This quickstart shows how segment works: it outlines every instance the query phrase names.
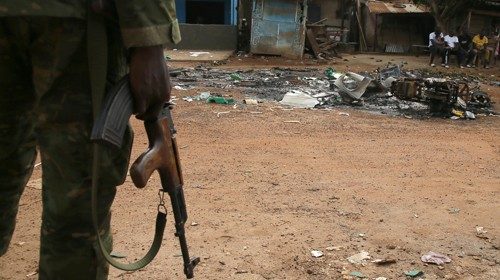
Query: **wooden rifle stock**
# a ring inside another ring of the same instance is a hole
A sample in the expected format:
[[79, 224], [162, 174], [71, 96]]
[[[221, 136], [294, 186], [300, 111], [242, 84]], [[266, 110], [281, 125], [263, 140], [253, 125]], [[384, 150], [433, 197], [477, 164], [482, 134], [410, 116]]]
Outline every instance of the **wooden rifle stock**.
[[[166, 104], [156, 121], [144, 122], [149, 142], [149, 148], [131, 165], [130, 174], [135, 186], [139, 188], [144, 188], [154, 171], [158, 171], [162, 186], [162, 191], [169, 194], [175, 221], [176, 235], [180, 241], [184, 264], [184, 273], [188, 279], [192, 278], [194, 267], [200, 262], [199, 258], [190, 258], [184, 229], [187, 218], [187, 213], [183, 190], [183, 180], [175, 134], [176, 134], [170, 111], [170, 105]], [[91, 139], [97, 143], [121, 147], [123, 138], [128, 121], [133, 111], [133, 101], [127, 76], [116, 85], [111, 91], [104, 103], [104, 108], [93, 128]], [[111, 263], [119, 268], [121, 266]]]

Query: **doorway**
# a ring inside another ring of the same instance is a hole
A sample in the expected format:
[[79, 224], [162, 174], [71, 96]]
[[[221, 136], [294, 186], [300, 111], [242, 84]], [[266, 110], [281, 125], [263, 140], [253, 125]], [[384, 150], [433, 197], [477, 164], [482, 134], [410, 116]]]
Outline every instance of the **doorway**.
[[193, 24], [225, 24], [226, 1], [186, 1], [186, 23]]

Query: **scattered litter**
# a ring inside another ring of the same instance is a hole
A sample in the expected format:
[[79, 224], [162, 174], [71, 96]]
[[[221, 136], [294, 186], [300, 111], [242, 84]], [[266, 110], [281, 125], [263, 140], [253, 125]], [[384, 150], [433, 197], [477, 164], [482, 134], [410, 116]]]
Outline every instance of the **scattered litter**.
[[464, 110], [467, 108], [467, 103], [460, 97], [458, 97], [456, 102], [456, 106], [459, 107]]
[[188, 145], [183, 145], [185, 146], [182, 146], [178, 149], [184, 149], [188, 147]]
[[201, 55], [208, 54], [210, 54], [210, 52], [205, 52], [201, 51], [199, 52], [189, 52], [191, 57], [197, 57]]
[[187, 102], [191, 102], [195, 100], [199, 101], [202, 100], [206, 100], [211, 96], [210, 92], [203, 92], [198, 95], [193, 97], [189, 96], [184, 97], [181, 99]]
[[229, 111], [226, 111], [222, 112], [217, 112], [217, 117], [219, 117], [223, 114], [228, 114], [231, 112]]
[[312, 108], [319, 104], [320, 102], [315, 98], [301, 91], [297, 90], [293, 90], [287, 93], [286, 93], [282, 100], [280, 102], [281, 104], [299, 108]]
[[324, 248], [328, 251], [339, 251], [344, 247], [338, 246], [332, 246]]
[[25, 244], [27, 242], [19, 242], [15, 243], [16, 245], [21, 246]]
[[476, 227], [476, 236], [483, 239], [489, 239], [489, 237], [485, 235], [487, 234], [485, 233], [489, 232], [485, 230], [484, 227]]
[[255, 99], [244, 99], [243, 102], [244, 103], [248, 105], [258, 105], [258, 101]]
[[352, 72], [348, 72], [337, 79], [334, 84], [339, 90], [340, 94], [346, 94], [352, 98], [356, 100], [360, 99], [364, 94], [369, 84], [374, 80]]
[[250, 114], [261, 114], [264, 112], [256, 111], [251, 111]]
[[207, 98], [207, 103], [212, 103], [228, 105], [233, 105], [235, 102], [235, 100], [231, 98], [226, 98], [218, 96], [211, 96]]
[[172, 87], [177, 90], [185, 91], [188, 89], [186, 88], [181, 87], [183, 86], [175, 85], [177, 86]]
[[201, 92], [201, 93], [193, 99], [198, 100], [204, 100], [208, 99], [211, 95], [211, 93], [209, 92]]
[[317, 258], [319, 258], [325, 255], [324, 254], [322, 251], [317, 250], [313, 250], [310, 252], [312, 257]]
[[451, 116], [450, 119], [454, 120], [458, 120], [461, 118], [457, 116]]
[[242, 79], [242, 78], [239, 74], [235, 73], [231, 73], [230, 76], [233, 81], [241, 81]]
[[390, 89], [392, 87], [393, 83], [397, 81], [399, 79], [397, 79], [393, 77], [388, 77], [388, 78], [380, 82], [381, 85], [386, 89]]
[[[387, 65], [385, 69], [380, 69], [376, 72], [340, 73], [334, 68], [329, 68], [322, 70], [312, 68], [296, 69], [277, 67], [266, 69], [238, 71], [200, 66], [193, 68], [185, 68], [177, 69], [172, 81], [183, 88], [208, 87], [221, 89], [238, 88], [242, 93], [258, 100], [265, 99], [286, 102], [289, 97], [284, 97], [290, 93], [295, 94], [288, 106], [303, 108], [321, 107], [323, 109], [349, 105], [364, 109], [372, 112], [395, 116], [418, 118], [431, 116], [446, 117], [453, 117], [452, 110], [456, 110], [457, 118], [470, 119], [479, 116], [496, 115], [491, 99], [488, 94], [480, 89], [480, 83], [490, 83], [483, 77], [479, 77], [450, 74], [442, 74], [422, 69], [410, 70], [403, 69], [404, 61], [399, 67], [393, 63]], [[192, 100], [207, 100], [207, 96], [203, 97], [191, 96]], [[256, 104], [251, 102], [245, 104]]]
[[376, 259], [370, 262], [377, 264], [375, 265], [381, 265], [381, 266], [385, 265], [392, 264], [396, 263], [396, 260], [394, 259]]
[[358, 278], [366, 278], [366, 276], [364, 276], [361, 272], [355, 271], [354, 271], [350, 273], [350, 275]]
[[455, 207], [448, 209], [448, 212], [451, 214], [457, 214], [461, 211], [460, 210], [459, 208], [453, 208]]
[[375, 278], [375, 280], [387, 280], [387, 278], [385, 277], [379, 277]]
[[382, 87], [386, 90], [390, 89], [392, 86], [394, 82], [398, 81], [398, 79], [402, 76], [402, 72], [400, 66], [396, 65], [393, 66], [392, 67], [390, 63], [387, 68], [383, 69], [378, 69], [379, 74], [378, 75], [378, 81]]
[[484, 227], [478, 227], [480, 226], [476, 227], [476, 234], [481, 235], [481, 234], [485, 234], [489, 231], [484, 230]]
[[469, 119], [473, 120], [476, 119], [476, 118], [475, 114], [469, 111], [466, 111], [465, 114], [466, 118]]
[[300, 121], [296, 120], [291, 120], [287, 121], [282, 121], [285, 123], [302, 123]]
[[191, 226], [198, 226], [198, 223], [197, 222], [193, 222], [192, 221]]
[[111, 257], [120, 259], [122, 258], [126, 258], [126, 255], [125, 255], [121, 253], [116, 251], [112, 251], [110, 254]]
[[348, 261], [353, 264], [361, 264], [367, 262], [365, 261], [371, 258], [368, 252], [364, 251], [361, 251], [360, 253], [353, 255], [347, 258]]
[[452, 109], [451, 113], [455, 116], [459, 118], [463, 118], [464, 116], [464, 112], [456, 109]]
[[350, 116], [350, 114], [345, 112], [340, 112], [339, 115], [342, 116], [348, 116], [346, 117]]
[[30, 273], [26, 275], [26, 277], [30, 277], [34, 276], [38, 274], [38, 271], [37, 271]]
[[327, 78], [331, 80], [333, 79], [337, 79], [341, 76], [343, 75], [337, 72], [332, 68], [330, 67], [326, 69], [324, 73]]
[[414, 269], [415, 270], [411, 270], [404, 273], [407, 276], [412, 277], [416, 277], [421, 276], [425, 273], [424, 272], [420, 270]]
[[422, 262], [435, 264], [440, 265], [451, 262], [451, 259], [447, 256], [443, 254], [437, 253], [431, 251], [421, 257]]

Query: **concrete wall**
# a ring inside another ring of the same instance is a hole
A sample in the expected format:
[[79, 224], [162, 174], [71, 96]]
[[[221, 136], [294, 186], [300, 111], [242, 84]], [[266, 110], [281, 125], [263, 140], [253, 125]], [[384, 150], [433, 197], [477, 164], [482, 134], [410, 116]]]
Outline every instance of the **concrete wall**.
[[169, 48], [199, 50], [235, 50], [237, 45], [237, 27], [232, 25], [209, 25], [187, 24], [180, 24], [180, 29], [182, 40], [179, 44], [175, 45], [171, 44], [167, 46]]
[[[309, 0], [308, 3], [317, 5], [321, 7], [321, 17], [323, 18], [327, 18], [327, 21], [323, 23], [327, 25], [339, 26], [341, 25], [341, 21], [340, 14], [338, 14], [338, 12], [341, 8], [340, 0]], [[346, 25], [348, 25], [347, 21], [346, 20]]]

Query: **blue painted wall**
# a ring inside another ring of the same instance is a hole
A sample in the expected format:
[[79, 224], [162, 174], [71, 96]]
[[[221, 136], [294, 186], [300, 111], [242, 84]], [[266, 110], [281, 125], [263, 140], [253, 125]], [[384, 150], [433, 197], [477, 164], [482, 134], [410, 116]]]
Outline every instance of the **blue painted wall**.
[[[237, 4], [238, 0], [204, 0], [202, 1], [217, 2], [224, 2], [225, 4], [225, 17], [224, 21], [226, 25], [236, 25], [237, 23]], [[190, 1], [188, 0], [175, 0], [176, 2], [177, 17], [180, 23], [186, 23], [186, 1]]]
[[185, 23], [186, 21], [186, 0], [177, 0], [175, 1], [176, 5], [176, 12], [178, 20], [181, 23]]

